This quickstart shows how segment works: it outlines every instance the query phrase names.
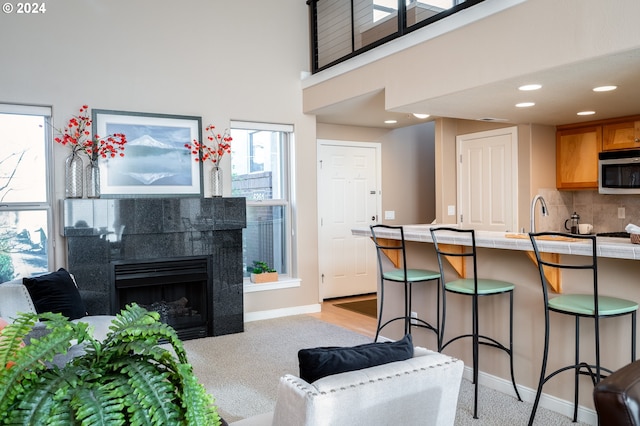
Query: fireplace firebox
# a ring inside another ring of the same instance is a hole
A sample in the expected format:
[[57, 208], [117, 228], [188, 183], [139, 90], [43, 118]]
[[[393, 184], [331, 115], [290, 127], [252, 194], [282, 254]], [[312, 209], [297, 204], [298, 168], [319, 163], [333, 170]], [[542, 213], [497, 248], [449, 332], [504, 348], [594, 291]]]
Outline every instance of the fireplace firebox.
[[113, 262], [114, 306], [121, 310], [127, 305], [134, 302], [148, 310], [158, 312], [161, 321], [172, 326], [182, 340], [213, 336], [213, 328], [210, 321], [212, 306], [212, 267], [211, 257], [184, 257], [171, 259], [159, 259], [151, 261], [121, 262]]

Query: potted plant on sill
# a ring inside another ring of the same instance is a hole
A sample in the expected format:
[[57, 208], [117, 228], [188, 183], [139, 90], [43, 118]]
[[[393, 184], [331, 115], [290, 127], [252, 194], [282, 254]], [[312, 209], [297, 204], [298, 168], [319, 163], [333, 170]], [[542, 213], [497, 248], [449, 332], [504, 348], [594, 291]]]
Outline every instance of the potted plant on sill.
[[267, 262], [259, 261], [254, 261], [250, 279], [254, 283], [262, 283], [273, 282], [278, 280], [278, 274], [276, 270], [268, 266]]
[[[159, 321], [159, 313], [148, 311], [133, 303], [122, 311], [113, 321], [106, 339], [101, 342], [93, 338], [87, 323], [70, 321], [60, 314], [23, 314], [0, 332], [0, 424], [95, 425], [220, 425], [220, 419], [212, 397], [197, 380], [187, 359], [185, 350], [174, 329]], [[49, 333], [24, 345], [23, 341], [38, 320], [44, 320]], [[83, 345], [84, 352], [65, 363], [52, 363], [55, 355], [66, 354], [73, 344]], [[166, 342], [171, 346], [170, 350], [158, 345]]]

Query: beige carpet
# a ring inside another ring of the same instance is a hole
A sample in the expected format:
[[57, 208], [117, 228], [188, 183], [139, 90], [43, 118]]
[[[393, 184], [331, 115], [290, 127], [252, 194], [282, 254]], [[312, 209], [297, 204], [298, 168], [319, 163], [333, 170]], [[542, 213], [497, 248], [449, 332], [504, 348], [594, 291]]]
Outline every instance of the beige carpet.
[[[185, 341], [184, 345], [190, 361], [199, 380], [216, 399], [220, 414], [228, 422], [274, 410], [278, 380], [284, 373], [298, 374], [297, 353], [299, 349], [320, 346], [349, 346], [371, 342], [369, 338], [346, 329], [303, 315], [246, 323], [244, 333]], [[485, 387], [480, 388], [480, 420], [472, 419], [473, 403], [473, 387], [469, 381], [463, 380], [459, 399], [456, 426], [515, 425], [526, 425], [531, 408], [531, 403], [518, 402], [515, 398]], [[548, 410], [540, 408], [536, 417], [535, 425], [580, 425], [572, 423], [571, 419]]]

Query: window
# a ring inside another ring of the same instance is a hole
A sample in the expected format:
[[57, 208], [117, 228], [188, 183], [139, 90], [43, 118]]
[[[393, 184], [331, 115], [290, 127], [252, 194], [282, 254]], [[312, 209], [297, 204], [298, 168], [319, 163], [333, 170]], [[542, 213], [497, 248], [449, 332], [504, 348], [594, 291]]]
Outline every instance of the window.
[[353, 1], [335, 0], [322, 1], [316, 0], [307, 0], [310, 9], [311, 57], [312, 73], [316, 73], [418, 29], [426, 26], [484, 1], [485, 0], [357, 0]]
[[250, 275], [249, 269], [255, 261], [262, 261], [278, 271], [279, 275], [292, 276], [291, 255], [290, 162], [290, 145], [293, 133], [293, 126], [243, 122], [231, 122], [232, 148], [231, 161], [232, 167], [232, 196], [247, 197], [247, 226], [243, 231], [243, 258], [245, 277]]
[[50, 186], [47, 178], [49, 170], [48, 161], [51, 155], [51, 128], [48, 123], [52, 111], [47, 107], [34, 107], [18, 105], [0, 104], [0, 282], [41, 273], [49, 270], [50, 254], [48, 238], [51, 223]]

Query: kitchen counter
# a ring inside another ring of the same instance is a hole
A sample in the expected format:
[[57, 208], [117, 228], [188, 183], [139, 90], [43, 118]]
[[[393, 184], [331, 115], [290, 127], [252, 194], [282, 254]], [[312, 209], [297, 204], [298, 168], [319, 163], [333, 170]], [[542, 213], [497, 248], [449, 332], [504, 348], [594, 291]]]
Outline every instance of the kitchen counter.
[[[527, 233], [520, 234], [490, 231], [476, 231], [476, 247], [526, 251], [534, 251]], [[640, 260], [640, 245], [632, 244], [628, 238], [597, 237], [598, 256], [607, 258]], [[588, 245], [582, 241], [540, 241], [538, 245], [542, 252], [576, 255], [591, 255]], [[404, 226], [405, 240], [410, 241], [432, 243], [430, 229], [437, 226], [456, 227], [449, 225], [417, 224]], [[443, 243], [469, 246], [471, 242], [470, 238], [461, 237], [452, 233], [451, 237], [442, 234], [440, 241]], [[399, 233], [388, 230], [380, 230], [376, 233], [382, 238], [399, 239]], [[360, 236], [370, 236], [370, 229], [366, 227], [352, 229], [352, 234]]]

